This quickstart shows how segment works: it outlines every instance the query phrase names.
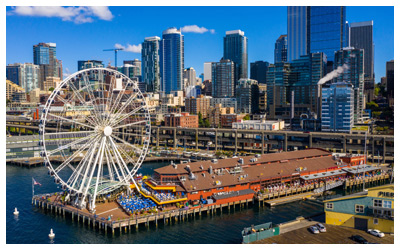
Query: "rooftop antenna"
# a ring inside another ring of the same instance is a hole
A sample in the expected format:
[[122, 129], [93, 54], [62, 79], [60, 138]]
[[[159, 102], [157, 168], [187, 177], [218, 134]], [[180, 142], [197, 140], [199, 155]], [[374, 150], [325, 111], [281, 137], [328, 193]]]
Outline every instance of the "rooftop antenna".
[[117, 52], [124, 49], [120, 48], [116, 48], [114, 49], [105, 49], [102, 51], [114, 51], [115, 53], [115, 68], [117, 68]]

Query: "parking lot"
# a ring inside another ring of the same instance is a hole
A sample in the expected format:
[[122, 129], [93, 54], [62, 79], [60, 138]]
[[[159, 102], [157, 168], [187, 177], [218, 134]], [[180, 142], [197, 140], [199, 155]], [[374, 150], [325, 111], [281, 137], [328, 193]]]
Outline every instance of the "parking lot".
[[303, 227], [284, 233], [280, 235], [269, 238], [255, 242], [253, 243], [260, 244], [270, 244], [274, 243], [279, 244], [357, 244], [356, 242], [350, 239], [351, 236], [356, 234], [360, 235], [366, 239], [369, 243], [390, 244], [394, 244], [394, 236], [387, 234], [382, 238], [376, 237], [364, 231], [359, 230], [340, 226], [328, 225], [324, 224], [327, 229], [326, 233], [313, 234], [308, 230], [308, 226]]

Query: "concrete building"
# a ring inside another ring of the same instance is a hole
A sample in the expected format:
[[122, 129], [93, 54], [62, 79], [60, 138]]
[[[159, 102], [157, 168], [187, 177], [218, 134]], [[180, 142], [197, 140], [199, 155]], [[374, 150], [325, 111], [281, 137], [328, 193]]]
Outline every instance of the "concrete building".
[[212, 62], [212, 95], [214, 98], [233, 97], [235, 96], [235, 77], [234, 79], [235, 72], [235, 63], [230, 60], [225, 60], [221, 59], [220, 62]]
[[206, 80], [203, 82], [204, 86], [202, 94], [208, 96], [212, 96], [212, 90], [213, 92], [212, 84], [212, 80]]
[[386, 233], [394, 233], [394, 184], [369, 188], [367, 190], [354, 194], [324, 201], [325, 220], [327, 224], [353, 228], [365, 231], [369, 229], [376, 229]]
[[194, 128], [198, 128], [198, 115], [191, 115], [187, 112], [183, 112], [178, 114], [174, 113], [171, 114], [167, 114], [164, 116], [165, 126], [174, 127]]
[[285, 123], [285, 122], [280, 120], [276, 121], [268, 121], [262, 120], [264, 121], [256, 120], [243, 120], [241, 121], [232, 123], [232, 128], [235, 129], [257, 130], [280, 130], [284, 129]]
[[203, 82], [207, 80], [212, 80], [212, 62], [205, 62], [204, 65], [204, 69]]
[[185, 101], [185, 111], [190, 113], [191, 114], [198, 115], [198, 113], [201, 113], [203, 118], [207, 118], [209, 107], [210, 109], [210, 100], [213, 98], [206, 96], [202, 96], [202, 95], [196, 98], [192, 97], [193, 98], [186, 98]]
[[6, 78], [24, 89], [28, 92], [32, 90], [32, 89], [39, 88], [40, 84], [40, 67], [31, 63], [13, 63], [15, 64], [10, 64], [6, 66]]
[[7, 80], [6, 81], [6, 99], [11, 101], [13, 93], [18, 92], [24, 92], [25, 94], [25, 90], [23, 88], [16, 84], [11, 81]]
[[213, 107], [210, 107], [209, 111], [208, 109], [208, 116], [211, 127], [217, 128], [221, 127], [221, 116], [225, 114], [233, 114], [234, 112], [234, 108], [232, 107], [222, 107], [222, 105], [220, 104], [218, 104]]
[[224, 128], [232, 128], [232, 124], [238, 122], [242, 121], [245, 115], [235, 114], [237, 113], [234, 113], [230, 114], [222, 114], [221, 117], [221, 127]]
[[40, 86], [40, 90], [47, 91], [49, 91], [51, 87], [52, 88], [54, 89], [62, 82], [60, 78], [56, 77], [47, 77], [45, 81], [42, 84], [42, 86]]
[[187, 82], [187, 86], [186, 84], [184, 85], [185, 87], [189, 86], [193, 86], [197, 84], [196, 73], [196, 72], [193, 67], [188, 68], [184, 69], [184, 80], [185, 78]]
[[146, 83], [146, 87], [148, 92], [156, 92], [160, 91], [160, 38], [156, 36], [152, 37], [146, 37], [144, 42], [142, 44], [142, 52], [141, 50], [142, 58], [142, 80]]
[[256, 80], [248, 79], [240, 79], [236, 87], [237, 110], [235, 111], [238, 113], [246, 113], [250, 114], [259, 112], [259, 90], [258, 83]]
[[322, 88], [322, 104], [321, 127], [321, 131], [338, 132], [350, 132], [354, 124], [354, 92], [353, 87], [350, 83], [339, 83], [331, 84], [327, 85]]
[[169, 106], [184, 106], [184, 95], [183, 91], [173, 91], [169, 94], [162, 94], [160, 98], [162, 104], [165, 104]]
[[234, 112], [236, 112], [237, 108], [237, 99], [235, 98], [212, 98], [210, 101], [210, 105], [211, 107], [215, 107], [216, 105], [221, 104], [222, 109], [223, 108], [232, 107], [234, 108]]

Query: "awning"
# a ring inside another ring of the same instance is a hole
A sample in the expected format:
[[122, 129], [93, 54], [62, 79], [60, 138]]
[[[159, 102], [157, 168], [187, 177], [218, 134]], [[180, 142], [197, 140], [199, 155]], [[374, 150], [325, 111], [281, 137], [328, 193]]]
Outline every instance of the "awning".
[[359, 166], [355, 166], [347, 168], [342, 168], [347, 172], [353, 174], [358, 174], [366, 172], [368, 172], [382, 169], [379, 167], [368, 165], [357, 165]]
[[327, 177], [328, 177], [339, 175], [348, 173], [342, 170], [346, 169], [345, 168], [341, 169], [326, 172], [309, 175], [301, 176], [299, 177], [303, 180], [313, 180], [322, 178]]

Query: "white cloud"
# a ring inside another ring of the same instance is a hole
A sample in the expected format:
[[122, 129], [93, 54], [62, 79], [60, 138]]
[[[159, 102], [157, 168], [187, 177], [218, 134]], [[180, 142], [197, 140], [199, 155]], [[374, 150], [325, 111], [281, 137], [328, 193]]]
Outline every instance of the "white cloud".
[[118, 43], [117, 43], [113, 46], [118, 49], [122, 49], [127, 52], [137, 53], [141, 53], [142, 46], [141, 44], [137, 45], [126, 44], [128, 45], [126, 46], [124, 46]]
[[200, 27], [196, 25], [187, 25], [181, 28], [181, 30], [182, 32], [187, 33], [200, 33], [202, 34], [206, 32], [210, 32], [212, 34], [216, 33], [214, 29], [210, 29], [210, 30], [204, 27]]
[[69, 76], [70, 74], [71, 76], [70, 70], [67, 68], [64, 69], [63, 77], [65, 78]]
[[77, 7], [46, 6], [16, 6], [6, 13], [9, 15], [29, 16], [44, 17], [55, 17], [60, 18], [64, 21], [72, 21], [77, 24], [84, 23], [89, 23], [94, 21], [94, 17], [104, 20], [110, 21], [114, 17], [108, 7], [101, 6]]

